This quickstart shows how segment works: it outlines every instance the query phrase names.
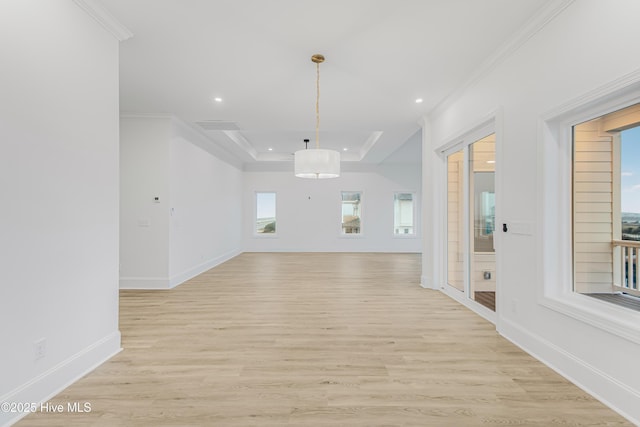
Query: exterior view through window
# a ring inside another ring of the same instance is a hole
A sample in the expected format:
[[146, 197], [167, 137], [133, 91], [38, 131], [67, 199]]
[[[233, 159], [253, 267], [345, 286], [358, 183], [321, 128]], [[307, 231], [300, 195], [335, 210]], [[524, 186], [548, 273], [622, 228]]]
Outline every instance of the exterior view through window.
[[342, 234], [361, 234], [361, 192], [357, 192], [343, 191], [341, 194], [341, 198]]
[[414, 235], [414, 197], [413, 193], [396, 193], [394, 196], [394, 235]]
[[640, 289], [638, 285], [638, 273], [640, 241], [640, 103], [577, 125], [573, 127], [573, 233], [574, 291], [623, 305], [634, 303], [640, 308], [640, 300], [633, 298], [622, 304], [621, 298], [640, 297]]
[[276, 230], [276, 193], [272, 192], [256, 192], [256, 233], [261, 234], [275, 234]]
[[469, 217], [471, 233], [469, 240], [470, 266], [470, 292], [469, 297], [495, 312], [496, 300], [496, 257], [494, 244], [495, 216], [496, 205], [495, 200], [495, 133], [471, 144], [469, 148]]

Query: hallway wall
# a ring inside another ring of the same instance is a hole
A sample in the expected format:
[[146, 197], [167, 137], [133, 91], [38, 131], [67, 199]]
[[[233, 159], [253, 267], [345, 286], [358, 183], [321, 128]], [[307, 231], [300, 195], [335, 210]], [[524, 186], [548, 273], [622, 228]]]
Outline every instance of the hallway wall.
[[[0, 50], [4, 57], [0, 74], [0, 141], [4, 154], [0, 156], [0, 196], [2, 206], [0, 270], [2, 274], [0, 290], [0, 324], [3, 329], [0, 346], [0, 402], [37, 402], [47, 399], [120, 350], [118, 323], [118, 108], [118, 40], [72, 1], [7, 0], [0, 3]], [[0, 426], [23, 414], [1, 411]]]
[[[640, 70], [640, 57], [634, 53], [640, 49], [640, 27], [636, 24], [640, 11], [640, 2], [629, 0], [609, 2], [582, 0], [566, 3], [555, 18], [542, 23], [539, 29], [522, 38], [507, 57], [484, 66], [484, 71], [463, 90], [441, 105], [427, 120], [425, 142], [426, 164], [433, 178], [424, 193], [425, 206], [433, 207], [428, 217], [435, 218], [432, 227], [425, 235], [425, 246], [444, 247], [441, 218], [446, 209], [442, 192], [445, 171], [444, 158], [440, 154], [442, 148], [487, 119], [495, 119], [498, 151], [496, 167], [499, 190], [497, 201], [499, 214], [498, 223], [520, 224], [520, 232], [498, 233], [498, 331], [636, 423], [640, 422], [640, 373], [621, 360], [640, 357], [640, 335], [640, 324], [637, 313], [605, 314], [605, 310], [586, 309], [586, 302], [576, 299], [575, 306], [560, 310], [545, 295], [546, 290], [559, 285], [544, 279], [550, 275], [542, 261], [544, 245], [548, 243], [542, 232], [555, 218], [541, 215], [541, 203], [555, 203], [560, 182], [547, 188], [541, 185], [549, 160], [541, 155], [543, 118], [567, 103], [578, 103], [584, 96]], [[443, 286], [446, 276], [441, 257], [423, 274], [424, 282], [436, 288]], [[626, 324], [632, 335], [619, 334], [605, 325]], [[570, 229], [567, 224], [554, 223], [560, 232]], [[560, 238], [547, 235], [546, 239]]]

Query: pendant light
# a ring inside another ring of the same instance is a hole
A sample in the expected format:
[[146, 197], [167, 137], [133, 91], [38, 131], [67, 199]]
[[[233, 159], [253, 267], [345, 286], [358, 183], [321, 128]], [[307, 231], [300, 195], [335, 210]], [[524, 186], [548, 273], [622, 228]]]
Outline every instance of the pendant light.
[[316, 65], [317, 71], [316, 92], [316, 143], [315, 148], [300, 150], [295, 152], [294, 157], [294, 164], [295, 176], [302, 178], [320, 179], [333, 178], [340, 176], [340, 152], [332, 150], [321, 149], [319, 142], [319, 125], [320, 121], [319, 110], [319, 106], [320, 88], [319, 84], [320, 76], [319, 66], [325, 59], [323, 55], [315, 54], [310, 58]]

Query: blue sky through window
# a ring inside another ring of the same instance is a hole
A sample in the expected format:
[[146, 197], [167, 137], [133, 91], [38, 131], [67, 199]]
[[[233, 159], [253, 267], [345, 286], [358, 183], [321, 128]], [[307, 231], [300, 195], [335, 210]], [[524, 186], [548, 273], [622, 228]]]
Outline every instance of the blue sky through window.
[[621, 212], [627, 212], [640, 213], [640, 126], [621, 132]]
[[257, 214], [256, 216], [258, 219], [263, 218], [275, 218], [276, 214], [276, 193], [256, 193]]

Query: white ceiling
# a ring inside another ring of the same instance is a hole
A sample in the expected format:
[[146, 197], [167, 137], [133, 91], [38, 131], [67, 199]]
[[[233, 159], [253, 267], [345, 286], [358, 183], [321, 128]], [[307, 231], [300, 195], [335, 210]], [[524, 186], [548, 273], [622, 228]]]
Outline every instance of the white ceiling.
[[[320, 67], [320, 146], [342, 151], [343, 161], [382, 162], [419, 131], [418, 120], [469, 79], [485, 60], [500, 48], [546, 4], [547, 0], [327, 0], [313, 2], [304, 0], [101, 0], [106, 9], [133, 33], [133, 37], [121, 43], [120, 60], [121, 109], [123, 113], [172, 114], [201, 130], [219, 147], [246, 163], [292, 160], [292, 152], [304, 148], [303, 138], [315, 143], [316, 66], [310, 59], [314, 53], [322, 53], [327, 59]], [[207, 131], [199, 125], [206, 121]]]

